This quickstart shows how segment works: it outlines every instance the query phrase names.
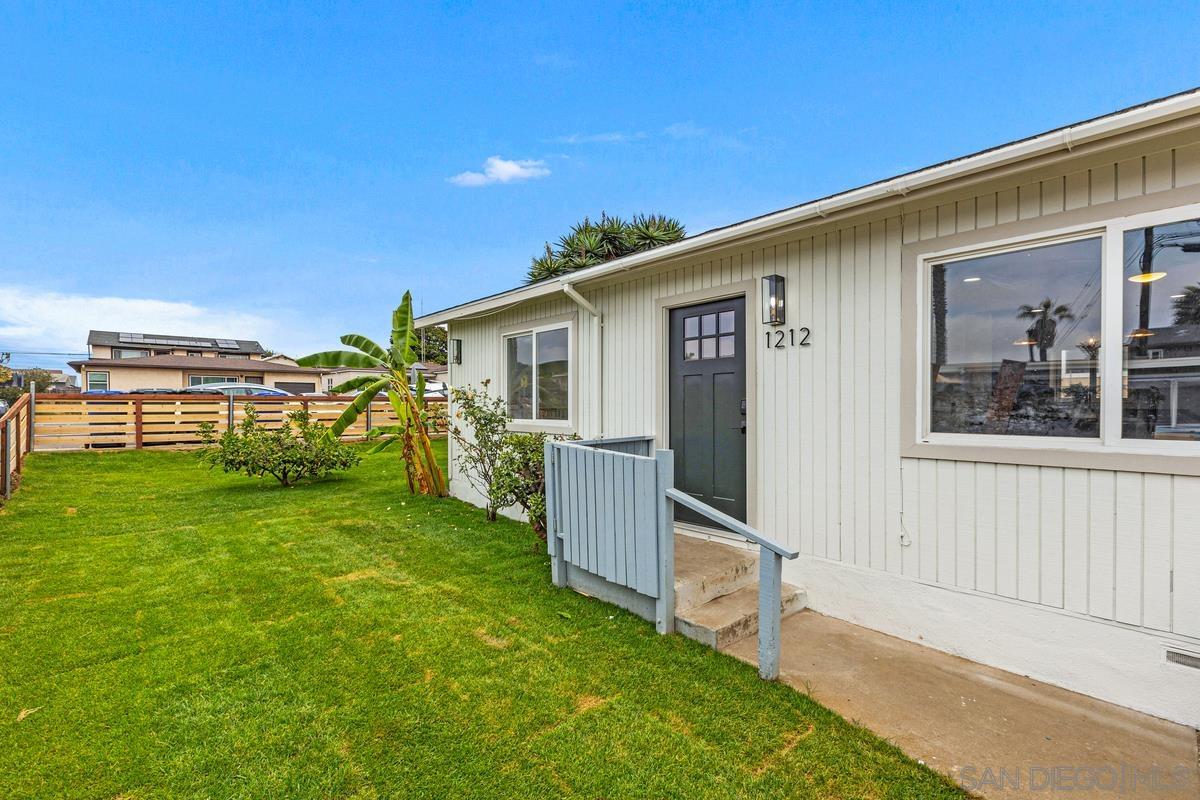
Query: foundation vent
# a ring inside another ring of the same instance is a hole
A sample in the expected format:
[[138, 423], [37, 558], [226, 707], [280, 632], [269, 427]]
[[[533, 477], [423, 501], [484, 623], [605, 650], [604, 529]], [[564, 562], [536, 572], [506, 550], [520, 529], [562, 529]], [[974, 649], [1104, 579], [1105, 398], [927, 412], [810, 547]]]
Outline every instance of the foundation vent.
[[1200, 669], [1200, 656], [1194, 655], [1180, 651], [1166, 650], [1166, 659], [1169, 663], [1173, 663], [1193, 668]]

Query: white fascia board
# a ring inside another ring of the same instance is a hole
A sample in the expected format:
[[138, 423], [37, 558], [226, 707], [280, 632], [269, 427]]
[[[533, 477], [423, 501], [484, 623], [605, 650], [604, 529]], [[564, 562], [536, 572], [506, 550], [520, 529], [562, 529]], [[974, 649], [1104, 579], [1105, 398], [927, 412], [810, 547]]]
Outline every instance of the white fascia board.
[[483, 316], [532, 299], [562, 292], [565, 284], [580, 284], [661, 261], [672, 260], [744, 238], [766, 234], [776, 229], [813, 220], [819, 220], [882, 199], [903, 197], [913, 191], [932, 187], [979, 173], [1124, 134], [1200, 111], [1200, 89], [1197, 89], [965, 157], [710, 231], [677, 242], [570, 273], [557, 279], [515, 289], [430, 314], [418, 319], [416, 325], [444, 324], [453, 320]]

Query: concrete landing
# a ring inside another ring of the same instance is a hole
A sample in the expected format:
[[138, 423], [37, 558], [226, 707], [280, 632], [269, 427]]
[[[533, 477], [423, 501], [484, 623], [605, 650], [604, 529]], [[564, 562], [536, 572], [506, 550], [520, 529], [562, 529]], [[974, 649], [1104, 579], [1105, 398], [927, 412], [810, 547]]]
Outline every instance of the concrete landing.
[[[1004, 671], [982, 665], [805, 610], [782, 621], [781, 679], [843, 716], [870, 729], [929, 766], [951, 776], [971, 792], [987, 798], [1090, 798], [1145, 797], [1157, 800], [1200, 799], [1200, 773], [1195, 730]], [[724, 650], [749, 663], [757, 663], [757, 642], [751, 637], [731, 644]]]

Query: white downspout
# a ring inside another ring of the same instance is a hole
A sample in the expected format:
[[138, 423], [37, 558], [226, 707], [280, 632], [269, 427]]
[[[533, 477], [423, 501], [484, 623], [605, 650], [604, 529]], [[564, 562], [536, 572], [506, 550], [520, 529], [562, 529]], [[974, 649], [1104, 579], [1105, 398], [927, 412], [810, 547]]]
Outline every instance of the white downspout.
[[592, 319], [593, 361], [592, 379], [595, 392], [591, 429], [587, 435], [593, 438], [603, 437], [603, 378], [602, 355], [602, 313], [569, 283], [562, 283], [564, 293], [580, 307], [589, 313]]

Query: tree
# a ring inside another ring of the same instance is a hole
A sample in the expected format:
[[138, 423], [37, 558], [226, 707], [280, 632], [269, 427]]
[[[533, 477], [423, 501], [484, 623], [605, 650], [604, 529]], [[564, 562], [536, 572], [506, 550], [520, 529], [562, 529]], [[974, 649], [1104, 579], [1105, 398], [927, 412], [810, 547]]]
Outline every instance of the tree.
[[251, 477], [271, 476], [288, 488], [301, 479], [323, 477], [331, 472], [348, 469], [360, 462], [359, 455], [336, 438], [328, 437], [325, 427], [311, 419], [308, 410], [290, 412], [280, 429], [268, 429], [258, 424], [256, 409], [248, 402], [245, 406], [245, 418], [237, 427], [229, 428], [218, 439], [211, 422], [202, 422], [199, 427], [200, 436], [206, 446], [201, 452], [201, 458], [212, 467], [220, 466], [224, 472], [242, 472]]
[[639, 215], [628, 221], [602, 213], [600, 219], [594, 223], [588, 217], [573, 226], [569, 233], [560, 238], [555, 246], [546, 243], [544, 253], [532, 259], [527, 281], [532, 283], [600, 264], [617, 258], [681, 240], [687, 233], [679, 220], [661, 215]]
[[418, 342], [418, 361], [442, 364], [448, 363], [447, 336], [447, 330], [439, 326], [428, 326], [417, 330]]
[[390, 347], [386, 350], [365, 336], [350, 333], [339, 338], [343, 343], [359, 352], [342, 350], [320, 352], [298, 359], [298, 365], [309, 367], [355, 367], [368, 369], [383, 368], [386, 374], [359, 376], [332, 388], [334, 394], [362, 390], [329, 429], [328, 436], [338, 438], [382, 391], [386, 393], [400, 422], [396, 425], [378, 426], [367, 433], [370, 438], [383, 438], [368, 452], [377, 453], [397, 443], [401, 445], [410, 491], [441, 497], [448, 494], [445, 478], [434, 454], [427, 430], [428, 416], [424, 399], [425, 379], [422, 373], [417, 375], [415, 391], [410, 388], [408, 376], [419, 355], [419, 343], [413, 325], [411, 293], [405, 292], [401, 304], [393, 311]]
[[1058, 322], [1075, 319], [1075, 315], [1067, 304], [1060, 304], [1048, 297], [1036, 306], [1023, 305], [1018, 309], [1017, 319], [1032, 319], [1033, 323], [1027, 331], [1029, 341], [1036, 343], [1042, 363], [1047, 361], [1048, 350], [1053, 347], [1056, 339]]
[[1183, 325], [1200, 324], [1200, 284], [1185, 287], [1182, 291], [1181, 296], [1174, 299], [1174, 324]]
[[12, 377], [12, 370], [7, 366], [11, 360], [11, 353], [5, 352], [0, 352], [0, 384], [6, 384]]

